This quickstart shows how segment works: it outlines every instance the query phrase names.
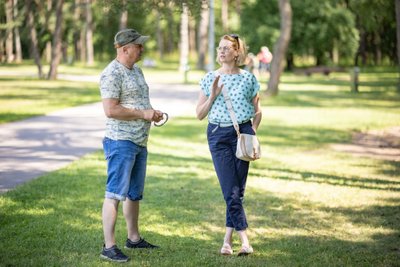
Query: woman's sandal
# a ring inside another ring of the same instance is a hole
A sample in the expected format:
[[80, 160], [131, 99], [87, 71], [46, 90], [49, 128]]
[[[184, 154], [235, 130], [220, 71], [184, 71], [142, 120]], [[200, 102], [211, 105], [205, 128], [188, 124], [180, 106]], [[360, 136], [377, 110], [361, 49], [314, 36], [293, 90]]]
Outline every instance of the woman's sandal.
[[253, 253], [253, 249], [251, 246], [247, 247], [247, 246], [241, 246], [243, 247], [239, 250], [238, 255], [239, 256], [246, 256]]
[[226, 243], [224, 243], [222, 247], [220, 252], [222, 256], [223, 255], [232, 255], [233, 253], [233, 251], [230, 244]]

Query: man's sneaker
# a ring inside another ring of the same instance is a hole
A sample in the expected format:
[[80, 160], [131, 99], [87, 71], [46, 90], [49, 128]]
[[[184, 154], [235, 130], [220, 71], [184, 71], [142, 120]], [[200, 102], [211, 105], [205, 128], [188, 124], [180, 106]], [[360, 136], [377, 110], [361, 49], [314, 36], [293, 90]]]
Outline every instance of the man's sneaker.
[[158, 248], [160, 247], [149, 243], [142, 238], [140, 238], [140, 240], [136, 242], [131, 241], [129, 238], [128, 238], [125, 245], [125, 248], [130, 249], [142, 249], [140, 248], [149, 249], [153, 249]]
[[129, 257], [128, 257], [122, 253], [122, 251], [115, 245], [110, 248], [106, 249], [104, 245], [103, 248], [101, 255], [100, 253], [100, 257], [103, 259], [104, 259], [115, 262], [125, 262], [129, 261]]

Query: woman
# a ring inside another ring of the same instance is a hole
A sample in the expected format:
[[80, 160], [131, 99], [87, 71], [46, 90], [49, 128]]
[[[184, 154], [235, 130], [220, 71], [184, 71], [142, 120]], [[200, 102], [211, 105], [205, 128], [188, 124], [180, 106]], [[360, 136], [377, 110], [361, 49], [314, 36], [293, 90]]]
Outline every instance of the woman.
[[237, 139], [237, 134], [234, 128], [221, 91], [223, 87], [228, 91], [239, 126], [241, 133], [255, 134], [262, 117], [258, 91], [260, 86], [254, 75], [247, 71], [238, 68], [243, 65], [247, 55], [245, 43], [237, 34], [223, 35], [217, 49], [217, 61], [221, 66], [218, 70], [207, 73], [200, 83], [201, 89], [196, 110], [198, 119], [201, 120], [208, 116], [207, 138], [214, 165], [226, 204], [226, 231], [221, 251], [221, 255], [232, 255], [232, 237], [234, 229], [238, 234], [242, 244], [238, 256], [244, 256], [254, 252], [249, 242], [246, 231], [248, 226], [243, 206], [243, 200], [249, 166], [249, 162], [240, 160], [235, 155]]

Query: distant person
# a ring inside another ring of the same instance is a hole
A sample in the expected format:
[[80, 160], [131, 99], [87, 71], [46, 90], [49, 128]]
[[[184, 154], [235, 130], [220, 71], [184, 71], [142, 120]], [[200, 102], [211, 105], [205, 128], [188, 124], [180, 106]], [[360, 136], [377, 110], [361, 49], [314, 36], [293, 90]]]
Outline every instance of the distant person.
[[100, 80], [100, 88], [104, 111], [107, 117], [105, 137], [103, 141], [104, 154], [107, 161], [107, 179], [105, 195], [102, 212], [102, 216], [104, 236], [104, 245], [100, 257], [115, 262], [125, 262], [130, 259], [117, 247], [115, 236], [115, 228], [118, 212], [119, 201], [123, 201], [123, 211], [127, 227], [127, 239], [125, 245], [126, 249], [147, 248], [157, 248], [157, 246], [150, 244], [140, 236], [138, 227], [139, 207], [139, 201], [143, 198], [147, 161], [147, 144], [151, 121], [158, 122], [163, 118], [163, 113], [152, 108], [149, 99], [149, 89], [141, 70], [135, 63], [139, 61], [144, 50], [143, 44], [149, 37], [143, 36], [133, 29], [126, 29], [116, 33], [114, 44], [117, 56], [102, 72]]
[[225, 237], [220, 251], [221, 255], [233, 255], [232, 246], [233, 242], [232, 235], [235, 230], [238, 234], [242, 245], [237, 255], [243, 256], [253, 253], [253, 249], [249, 242], [246, 230], [248, 225], [243, 203], [249, 167], [249, 162], [238, 159], [235, 155], [237, 139], [237, 135], [223, 96], [221, 92], [224, 87], [231, 100], [241, 133], [245, 133], [254, 135], [261, 121], [262, 116], [259, 95], [260, 86], [255, 76], [246, 70], [242, 70], [238, 67], [243, 65], [246, 58], [246, 45], [236, 34], [222, 35], [217, 50], [217, 60], [221, 67], [215, 71], [208, 72], [200, 81], [201, 88], [196, 109], [197, 118], [201, 120], [208, 116], [207, 139], [214, 166], [226, 205]]
[[259, 61], [259, 71], [260, 75], [264, 72], [269, 72], [270, 70], [270, 65], [273, 58], [273, 56], [268, 47], [267, 46], [263, 46], [260, 51], [257, 55], [257, 57]]

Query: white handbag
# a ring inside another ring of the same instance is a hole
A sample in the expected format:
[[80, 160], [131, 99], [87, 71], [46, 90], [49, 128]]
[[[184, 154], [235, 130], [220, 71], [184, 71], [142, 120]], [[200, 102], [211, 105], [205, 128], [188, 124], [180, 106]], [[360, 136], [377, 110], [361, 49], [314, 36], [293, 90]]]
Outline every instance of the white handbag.
[[261, 156], [261, 151], [259, 142], [256, 135], [244, 134], [240, 133], [238, 137], [236, 153], [236, 157], [242, 160], [247, 161], [253, 161], [260, 158]]
[[222, 91], [227, 108], [230, 114], [231, 119], [238, 136], [236, 153], [236, 157], [242, 160], [247, 161], [253, 161], [259, 159], [261, 156], [261, 150], [259, 142], [257, 136], [248, 134], [240, 133], [240, 129], [233, 108], [229, 95], [225, 88], [223, 88]]

